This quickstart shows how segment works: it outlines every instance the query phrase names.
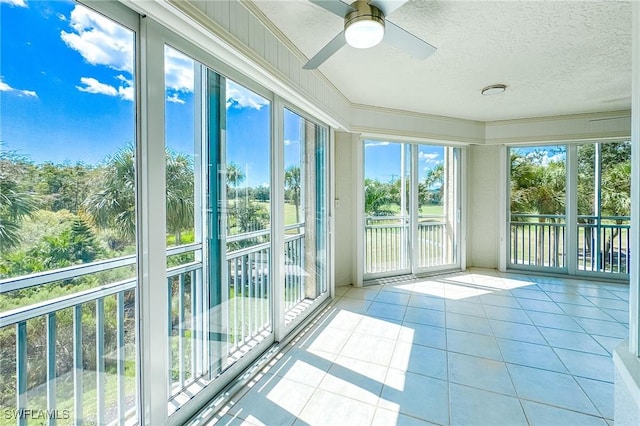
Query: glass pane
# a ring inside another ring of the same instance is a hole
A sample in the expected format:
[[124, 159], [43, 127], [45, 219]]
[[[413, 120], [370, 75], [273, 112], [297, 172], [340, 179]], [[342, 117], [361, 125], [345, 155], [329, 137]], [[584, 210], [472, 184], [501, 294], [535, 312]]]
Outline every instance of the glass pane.
[[456, 168], [456, 158], [454, 154], [455, 149], [437, 146], [419, 145], [418, 150], [419, 180], [418, 189], [418, 204], [417, 267], [424, 268], [452, 264], [456, 262], [455, 235], [457, 219]]
[[[136, 423], [136, 261], [135, 102], [134, 59], [135, 33], [82, 5], [70, 2], [0, 2], [1, 36], [0, 118], [2, 138], [0, 145], [0, 229], [0, 318], [11, 310], [22, 313], [21, 319], [0, 329], [0, 411], [27, 409], [40, 416], [45, 409], [55, 410], [59, 423]], [[81, 302], [76, 299], [78, 291], [90, 296]], [[46, 303], [54, 299], [60, 301], [56, 310]], [[31, 309], [36, 303], [45, 307], [36, 314]], [[113, 267], [106, 261], [118, 258], [119, 267]]]
[[410, 165], [409, 159], [410, 150], [408, 145], [383, 141], [365, 141], [364, 169], [365, 253], [365, 267], [364, 272], [368, 274], [404, 270], [410, 267], [408, 252], [409, 215], [408, 197]]
[[271, 131], [271, 106], [268, 100], [246, 88], [228, 79], [221, 79], [226, 95], [225, 111], [226, 122], [222, 125], [226, 132], [226, 140], [221, 140], [218, 169], [225, 171], [221, 177], [218, 205], [224, 207], [220, 212], [222, 251], [224, 255], [221, 261], [224, 268], [220, 275], [223, 293], [220, 302], [225, 303], [220, 309], [225, 315], [221, 319], [222, 329], [218, 331], [227, 338], [220, 353], [213, 356], [220, 356], [219, 368], [223, 369], [235, 362], [250, 349], [272, 333], [271, 288], [271, 243], [270, 239], [271, 225], [270, 189], [271, 175], [270, 161]]
[[546, 146], [542, 147], [510, 148], [510, 222], [511, 238], [510, 242], [511, 264], [552, 268], [566, 268], [565, 241], [566, 222], [565, 201], [566, 173], [566, 146]]
[[165, 46], [165, 95], [166, 195], [167, 263], [167, 276], [169, 335], [168, 357], [169, 361], [169, 396], [173, 410], [189, 399], [175, 397], [196, 388], [189, 388], [196, 382], [206, 381], [209, 370], [205, 361], [207, 344], [203, 337], [207, 319], [205, 298], [206, 292], [203, 276], [202, 248], [185, 248], [192, 243], [202, 241], [200, 221], [196, 215], [201, 178], [200, 153], [202, 149], [199, 122], [196, 118], [201, 112], [202, 101], [196, 95], [196, 82], [201, 85], [203, 68], [201, 64], [169, 46]]
[[617, 143], [597, 143], [578, 146], [578, 270], [627, 274], [629, 269], [630, 187], [630, 162], [631, 146], [629, 141]]
[[285, 253], [285, 280], [284, 284], [285, 326], [304, 311], [311, 302], [327, 292], [327, 213], [327, 129], [309, 121], [286, 109], [284, 113], [284, 182], [285, 194], [284, 213], [285, 233], [284, 237]]
[[167, 247], [192, 243], [197, 240], [194, 234], [195, 216], [194, 212], [195, 196], [195, 159], [200, 158], [199, 154], [201, 149], [199, 134], [195, 119], [194, 79], [195, 61], [171, 47], [165, 46], [165, 116], [167, 207]]

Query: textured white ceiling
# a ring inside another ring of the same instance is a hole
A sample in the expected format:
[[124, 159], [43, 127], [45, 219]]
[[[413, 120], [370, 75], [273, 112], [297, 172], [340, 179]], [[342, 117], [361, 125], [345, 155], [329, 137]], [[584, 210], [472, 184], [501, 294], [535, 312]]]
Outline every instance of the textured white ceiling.
[[[410, 0], [405, 5], [390, 15], [388, 19], [438, 48], [437, 52], [426, 60], [415, 60], [403, 52], [383, 43], [371, 49], [361, 50], [346, 46], [318, 68], [351, 102], [482, 121], [628, 109], [631, 105], [631, 2], [617, 1], [440, 1]], [[343, 28], [342, 19], [304, 0], [256, 0], [255, 4], [309, 59]], [[481, 96], [480, 91], [485, 85], [504, 83], [509, 87], [503, 95]]]

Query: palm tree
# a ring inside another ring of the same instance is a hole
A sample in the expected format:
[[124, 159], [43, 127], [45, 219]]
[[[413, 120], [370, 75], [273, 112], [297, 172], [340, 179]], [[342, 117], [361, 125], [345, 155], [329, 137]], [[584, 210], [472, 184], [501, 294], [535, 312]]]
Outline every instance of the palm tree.
[[136, 226], [135, 203], [135, 173], [134, 146], [130, 144], [107, 159], [106, 163], [101, 170], [93, 191], [87, 198], [84, 203], [87, 212], [91, 214], [97, 226], [106, 229], [114, 229], [118, 235], [131, 245], [135, 240]]
[[183, 154], [167, 151], [166, 160], [167, 198], [167, 231], [175, 235], [175, 241], [176, 245], [181, 245], [181, 232], [190, 229], [194, 226], [194, 182], [193, 163], [190, 157]]
[[[426, 173], [424, 181], [424, 185], [418, 185], [419, 192], [422, 190], [427, 192], [436, 189], [438, 190], [438, 195], [437, 204], [443, 199], [444, 191], [444, 176], [445, 178], [444, 163], [438, 163], [437, 165], [429, 169]], [[425, 194], [422, 198], [427, 199], [432, 198], [431, 202], [437, 201], [432, 199], [435, 197], [430, 197]]]
[[296, 219], [296, 223], [300, 222], [299, 214], [300, 215], [299, 209], [300, 203], [301, 175], [300, 174], [300, 167], [296, 166], [289, 166], [285, 171], [285, 189], [289, 191], [291, 199], [295, 205]]
[[[545, 165], [533, 158], [520, 155], [512, 152], [511, 161], [511, 212], [527, 213], [540, 215], [537, 221], [542, 224], [548, 221], [554, 223], [557, 219], [544, 217], [543, 215], [565, 215], [565, 192], [566, 176], [565, 163], [561, 161], [553, 161]], [[552, 266], [556, 266], [559, 261], [559, 253], [554, 232], [549, 243], [551, 253]], [[542, 264], [545, 251], [543, 245], [543, 233], [538, 233], [538, 246], [536, 264]]]
[[238, 164], [234, 162], [230, 162], [226, 168], [226, 178], [227, 184], [235, 188], [236, 205], [238, 200], [238, 187], [243, 181], [244, 183], [245, 176]]
[[[605, 215], [616, 217], [614, 220], [617, 225], [623, 224], [623, 217], [630, 217], [631, 209], [631, 164], [629, 159], [627, 161], [615, 164], [608, 164], [602, 175], [602, 184], [601, 209]], [[608, 258], [614, 242], [620, 231], [620, 226], [614, 228], [607, 237], [602, 260], [602, 267]]]
[[[135, 168], [134, 147], [130, 144], [107, 159], [106, 164], [102, 167], [93, 191], [85, 201], [84, 206], [91, 215], [98, 226], [107, 229], [114, 229], [120, 237], [128, 243], [133, 243], [135, 239], [136, 226], [135, 205]], [[192, 161], [186, 156], [182, 154], [177, 154], [167, 150], [166, 155], [166, 170], [167, 230], [176, 235], [176, 243], [180, 244], [180, 233], [193, 226], [194, 204], [193, 173]]]
[[38, 207], [34, 196], [30, 193], [20, 188], [19, 179], [22, 175], [24, 171], [22, 166], [26, 164], [25, 160], [14, 153], [0, 150], [0, 251], [4, 251], [19, 245], [21, 240], [20, 235], [20, 224], [23, 219], [32, 215]]

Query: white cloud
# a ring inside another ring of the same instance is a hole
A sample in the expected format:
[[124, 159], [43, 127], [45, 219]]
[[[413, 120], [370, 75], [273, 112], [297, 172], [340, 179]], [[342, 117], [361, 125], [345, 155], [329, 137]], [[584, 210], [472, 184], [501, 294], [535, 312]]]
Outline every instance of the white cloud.
[[563, 151], [555, 154], [548, 150], [537, 150], [527, 154], [527, 157], [534, 159], [537, 163], [543, 166], [547, 166], [553, 162], [561, 162], [565, 161], [566, 155]]
[[106, 84], [100, 82], [94, 78], [83, 77], [79, 80], [86, 86], [76, 86], [78, 90], [89, 93], [98, 94], [102, 94], [110, 96], [117, 96], [118, 90], [114, 87], [110, 85]]
[[11, 5], [9, 6], [26, 7], [24, 8], [28, 7], [25, 1], [26, 0], [0, 0], [0, 3], [5, 3]]
[[252, 108], [259, 110], [265, 105], [269, 103], [266, 99], [239, 85], [228, 79], [226, 88], [227, 94], [227, 108], [235, 107], [236, 108]]
[[0, 92], [16, 93], [19, 96], [34, 97], [38, 97], [36, 92], [31, 90], [26, 90], [16, 89], [12, 87], [0, 79]]
[[284, 140], [284, 145], [287, 146], [294, 144], [298, 144], [301, 142], [298, 140]]
[[134, 95], [134, 89], [131, 81], [127, 79], [124, 76], [120, 75], [115, 78], [120, 81], [120, 85], [117, 87], [101, 82], [94, 78], [90, 77], [82, 77], [80, 80], [84, 86], [76, 86], [77, 89], [83, 92], [95, 94], [99, 94], [116, 97], [117, 96], [124, 100], [133, 101]]
[[166, 100], [169, 102], [180, 104], [185, 104], [185, 101], [179, 97], [178, 93], [176, 92], [172, 94], [174, 95], [168, 96], [167, 96]]
[[103, 65], [119, 71], [133, 72], [133, 59], [134, 39], [131, 31], [120, 25], [100, 15], [81, 5], [76, 5], [70, 15], [69, 22], [73, 32], [61, 31], [60, 35], [62, 40], [72, 49], [80, 53], [87, 62], [93, 65]]
[[194, 61], [189, 57], [170, 47], [166, 46], [165, 49], [165, 83], [167, 88], [175, 90], [189, 93], [193, 92], [194, 82]]
[[67, 19], [65, 15], [61, 13], [57, 13], [56, 15], [59, 20], [65, 22], [67, 21]]
[[436, 161], [439, 156], [437, 153], [425, 153], [421, 151], [420, 151], [418, 155], [419, 159], [428, 163], [436, 163], [439, 161]]
[[366, 143], [365, 144], [365, 148], [380, 146], [386, 146], [390, 144], [390, 142], [368, 142]]

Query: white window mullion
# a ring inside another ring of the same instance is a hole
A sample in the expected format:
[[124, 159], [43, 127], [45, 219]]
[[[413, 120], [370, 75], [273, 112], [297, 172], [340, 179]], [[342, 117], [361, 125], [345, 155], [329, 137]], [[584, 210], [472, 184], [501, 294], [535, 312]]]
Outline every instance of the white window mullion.
[[274, 334], [276, 342], [282, 340], [286, 333], [285, 327], [284, 288], [285, 273], [284, 268], [284, 238], [285, 234], [284, 225], [284, 109], [284, 103], [279, 97], [275, 97], [273, 104], [272, 117], [272, 130], [271, 145], [272, 149], [271, 168], [271, 210], [272, 214], [271, 219], [271, 263], [272, 297], [274, 321]]
[[360, 139], [359, 135], [352, 135], [352, 164], [354, 167], [352, 178], [352, 182], [358, 183], [353, 185], [352, 210], [355, 216], [354, 227], [356, 234], [354, 241], [354, 250], [355, 264], [353, 273], [354, 279], [353, 285], [357, 287], [362, 287], [364, 279], [365, 259], [365, 231], [364, 227], [365, 223], [364, 198], [364, 153], [365, 147], [364, 140]]
[[566, 198], [565, 211], [566, 215], [565, 226], [565, 245], [566, 265], [569, 275], [575, 275], [577, 271], [578, 238], [577, 215], [577, 185], [578, 181], [577, 172], [577, 145], [568, 145], [567, 149], [566, 168]]
[[165, 425], [167, 418], [167, 394], [168, 358], [159, 354], [167, 354], [168, 340], [168, 302], [166, 268], [166, 198], [164, 114], [164, 90], [154, 90], [159, 87], [164, 87], [164, 45], [158, 31], [158, 26], [151, 20], [143, 17], [140, 24], [139, 53], [139, 137], [137, 146], [136, 165], [138, 184], [138, 252], [139, 372], [139, 403], [140, 425]]
[[410, 257], [409, 257], [411, 272], [416, 273], [419, 267], [418, 260], [419, 247], [418, 234], [419, 207], [418, 192], [419, 177], [418, 164], [418, 144], [410, 144], [410, 179], [409, 212], [409, 251]]

